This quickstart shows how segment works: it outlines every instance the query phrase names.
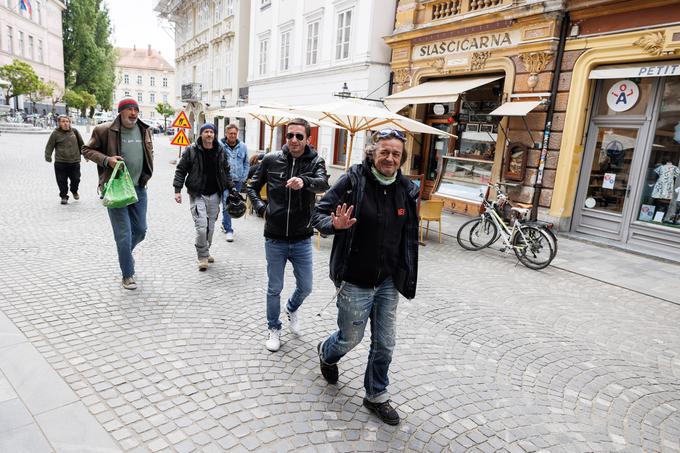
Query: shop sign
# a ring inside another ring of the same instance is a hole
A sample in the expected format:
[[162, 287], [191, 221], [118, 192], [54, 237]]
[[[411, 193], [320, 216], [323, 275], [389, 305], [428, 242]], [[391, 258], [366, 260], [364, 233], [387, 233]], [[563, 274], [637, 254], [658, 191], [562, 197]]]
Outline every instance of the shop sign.
[[508, 47], [516, 45], [520, 40], [520, 31], [516, 30], [472, 36], [462, 36], [447, 40], [442, 40], [414, 47], [412, 54], [413, 60], [432, 58], [445, 55], [453, 55], [468, 52], [473, 52]]
[[623, 112], [633, 108], [639, 99], [640, 91], [636, 83], [630, 80], [622, 80], [613, 84], [607, 93], [607, 103], [610, 109], [616, 112]]

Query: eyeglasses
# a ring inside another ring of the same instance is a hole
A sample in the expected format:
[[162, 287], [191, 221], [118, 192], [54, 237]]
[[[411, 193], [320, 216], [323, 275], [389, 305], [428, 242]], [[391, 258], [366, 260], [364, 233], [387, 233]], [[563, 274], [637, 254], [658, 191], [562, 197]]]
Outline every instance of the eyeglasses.
[[406, 138], [403, 132], [398, 130], [387, 128], [379, 131], [377, 135], [378, 140], [393, 137], [398, 139], [404, 142], [406, 141]]
[[303, 134], [299, 133], [292, 133], [290, 132], [286, 134], [286, 138], [291, 141], [294, 137], [295, 138], [299, 141], [301, 141], [305, 139], [305, 137]]

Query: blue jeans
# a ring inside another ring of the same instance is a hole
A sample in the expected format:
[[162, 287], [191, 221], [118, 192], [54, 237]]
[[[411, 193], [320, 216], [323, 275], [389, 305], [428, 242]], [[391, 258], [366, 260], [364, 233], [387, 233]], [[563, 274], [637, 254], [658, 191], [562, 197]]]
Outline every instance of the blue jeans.
[[138, 198], [138, 202], [122, 208], [109, 208], [108, 212], [115, 239], [118, 255], [119, 264], [123, 278], [132, 277], [135, 273], [132, 252], [136, 246], [144, 239], [147, 229], [146, 212], [147, 214], [147, 192], [145, 188], [139, 187], [135, 187]]
[[[222, 223], [223, 227], [226, 232], [233, 232], [232, 224], [232, 220], [227, 210], [228, 198], [229, 190], [225, 190], [223, 194], [222, 201], [222, 216], [223, 218]], [[243, 186], [243, 181], [234, 181], [235, 188], [240, 192]]]
[[362, 341], [367, 322], [370, 318], [371, 332], [371, 341], [364, 382], [367, 399], [378, 404], [388, 400], [387, 387], [389, 383], [388, 373], [396, 340], [396, 319], [399, 294], [393, 283], [393, 279], [389, 278], [376, 288], [362, 288], [344, 281], [337, 297], [338, 316], [337, 321], [339, 329], [323, 342], [321, 350], [321, 357], [324, 363], [335, 364], [346, 354]]
[[267, 304], [267, 315], [268, 329], [281, 329], [280, 314], [280, 294], [284, 285], [284, 273], [287, 260], [291, 262], [296, 283], [295, 290], [287, 302], [287, 308], [291, 313], [297, 310], [312, 290], [313, 276], [313, 258], [311, 238], [293, 242], [265, 238], [265, 251], [267, 266], [268, 283], [266, 300]]

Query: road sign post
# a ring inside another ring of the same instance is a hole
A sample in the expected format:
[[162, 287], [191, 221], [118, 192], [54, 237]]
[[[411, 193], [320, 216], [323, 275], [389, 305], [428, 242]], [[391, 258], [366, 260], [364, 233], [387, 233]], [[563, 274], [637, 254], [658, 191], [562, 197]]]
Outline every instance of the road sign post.
[[173, 122], [171, 127], [178, 129], [178, 131], [171, 141], [171, 145], [175, 145], [180, 147], [179, 149], [178, 158], [180, 158], [182, 151], [182, 147], [189, 145], [189, 140], [184, 130], [185, 129], [191, 129], [190, 123], [184, 111], [180, 111], [180, 112]]

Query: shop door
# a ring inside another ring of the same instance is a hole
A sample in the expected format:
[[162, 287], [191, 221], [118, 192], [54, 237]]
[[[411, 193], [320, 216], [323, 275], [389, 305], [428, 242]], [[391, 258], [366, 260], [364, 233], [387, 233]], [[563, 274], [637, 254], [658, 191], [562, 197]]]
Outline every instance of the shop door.
[[638, 125], [610, 125], [593, 122], [590, 128], [584, 156], [584, 160], [575, 211], [577, 231], [596, 235], [620, 241], [627, 237], [628, 220], [636, 203], [633, 191], [638, 184], [640, 164], [646, 143], [647, 128], [644, 124]]
[[[425, 137], [424, 150], [425, 148], [424, 159], [424, 167], [421, 171], [425, 174], [424, 197], [428, 198], [433, 189], [438, 176], [439, 166], [442, 156], [449, 155], [452, 143], [450, 136], [442, 136], [427, 134]], [[445, 121], [428, 121], [428, 125], [445, 132], [452, 133], [452, 125]]]

